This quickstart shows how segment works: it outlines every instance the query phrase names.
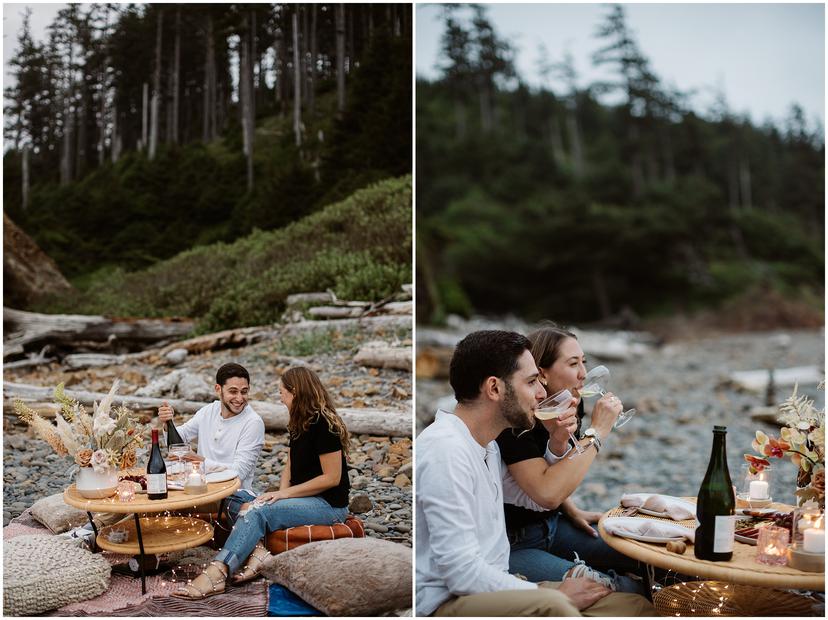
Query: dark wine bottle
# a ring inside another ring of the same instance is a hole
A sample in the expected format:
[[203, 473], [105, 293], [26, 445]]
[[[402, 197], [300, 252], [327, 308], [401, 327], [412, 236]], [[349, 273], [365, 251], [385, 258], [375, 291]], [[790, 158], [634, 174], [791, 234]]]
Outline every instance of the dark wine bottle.
[[172, 420], [168, 420], [166, 423], [166, 442], [168, 450], [170, 446], [176, 444], [183, 444], [185, 443], [178, 432]]
[[159, 500], [166, 499], [168, 495], [167, 488], [167, 483], [166, 466], [159, 447], [158, 439], [159, 429], [152, 429], [152, 447], [149, 460], [147, 467], [147, 495], [150, 500]]
[[697, 504], [697, 516], [699, 524], [696, 530], [694, 548], [695, 556], [700, 559], [715, 561], [729, 561], [733, 554], [735, 530], [735, 497], [726, 459], [726, 426], [714, 426], [714, 437], [710, 459], [706, 473], [698, 493]]

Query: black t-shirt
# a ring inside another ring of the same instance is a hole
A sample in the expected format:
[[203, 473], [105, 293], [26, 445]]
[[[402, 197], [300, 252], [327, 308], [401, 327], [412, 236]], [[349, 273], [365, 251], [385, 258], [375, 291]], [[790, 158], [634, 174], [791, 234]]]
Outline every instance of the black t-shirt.
[[[542, 423], [536, 421], [534, 428], [518, 437], [512, 429], [506, 429], [498, 436], [497, 441], [504, 462], [508, 465], [534, 458], [544, 458], [549, 435]], [[515, 530], [542, 521], [558, 513], [559, 509], [543, 511], [537, 511], [507, 503], [504, 503], [504, 509], [507, 530]], [[575, 435], [580, 437], [581, 420], [584, 414], [583, 401], [578, 405], [578, 428]]]
[[[342, 446], [339, 436], [329, 429], [327, 420], [317, 413], [317, 418], [311, 424], [307, 431], [295, 438], [290, 438], [290, 475], [291, 485], [294, 486], [315, 478], [323, 473], [319, 456], [325, 454], [342, 450]], [[343, 450], [341, 461], [341, 473], [338, 485], [322, 492], [318, 495], [326, 500], [332, 507], [342, 507], [347, 506], [350, 486], [347, 467]]]

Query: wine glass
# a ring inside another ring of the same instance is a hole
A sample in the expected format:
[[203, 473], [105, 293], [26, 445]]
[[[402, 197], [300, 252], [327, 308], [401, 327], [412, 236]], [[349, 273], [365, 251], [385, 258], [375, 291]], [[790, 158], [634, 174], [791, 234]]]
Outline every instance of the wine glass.
[[[573, 397], [572, 393], [567, 389], [563, 389], [548, 397], [539, 403], [535, 410], [535, 417], [541, 420], [546, 420], [558, 418], [562, 414], [570, 408], [570, 404]], [[568, 430], [570, 438], [574, 445], [575, 451], [569, 458], [573, 458], [585, 452], [585, 450], [571, 431]]]
[[190, 448], [188, 444], [184, 443], [175, 443], [168, 446], [168, 457], [171, 459], [175, 458], [178, 464], [175, 469], [175, 474], [176, 476], [183, 471], [182, 462], [182, 458], [190, 452]]
[[[604, 395], [610, 378], [610, 371], [606, 366], [600, 365], [590, 370], [587, 374], [584, 380], [584, 387], [579, 390], [580, 395], [585, 398], [600, 395]], [[636, 410], [632, 408], [620, 413], [612, 428], [619, 428], [628, 422], [635, 414]]]

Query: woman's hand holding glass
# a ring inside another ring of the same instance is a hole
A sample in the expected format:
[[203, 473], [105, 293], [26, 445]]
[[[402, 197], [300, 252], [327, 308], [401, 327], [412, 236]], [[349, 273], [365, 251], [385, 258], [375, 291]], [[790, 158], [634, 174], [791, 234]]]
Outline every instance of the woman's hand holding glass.
[[595, 403], [592, 414], [591, 424], [604, 438], [614, 427], [617, 419], [623, 408], [621, 401], [611, 392], [608, 392]]

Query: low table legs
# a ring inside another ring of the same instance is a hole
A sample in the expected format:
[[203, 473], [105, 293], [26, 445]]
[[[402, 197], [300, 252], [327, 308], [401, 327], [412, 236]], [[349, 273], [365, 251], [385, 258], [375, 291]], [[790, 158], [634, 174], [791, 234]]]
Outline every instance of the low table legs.
[[92, 527], [94, 534], [93, 540], [91, 545], [92, 549], [91, 549], [93, 553], [98, 551], [99, 549], [97, 545], [97, 541], [98, 531], [96, 526], [91, 512], [87, 511], [87, 515], [90, 523]]
[[136, 526], [136, 530], [140, 553], [140, 558], [139, 562], [140, 566], [141, 581], [142, 587], [142, 595], [146, 595], [146, 587], [144, 563], [145, 558], [145, 554], [139, 516], [137, 512], [134, 515]]

